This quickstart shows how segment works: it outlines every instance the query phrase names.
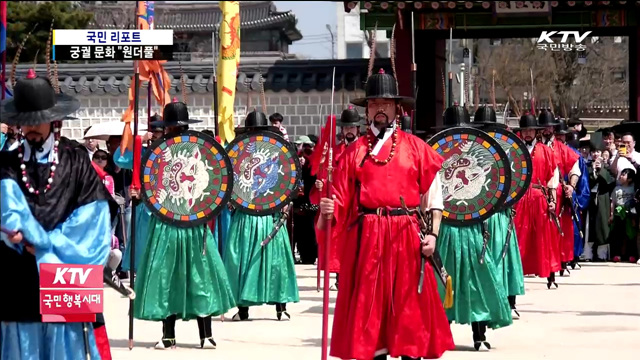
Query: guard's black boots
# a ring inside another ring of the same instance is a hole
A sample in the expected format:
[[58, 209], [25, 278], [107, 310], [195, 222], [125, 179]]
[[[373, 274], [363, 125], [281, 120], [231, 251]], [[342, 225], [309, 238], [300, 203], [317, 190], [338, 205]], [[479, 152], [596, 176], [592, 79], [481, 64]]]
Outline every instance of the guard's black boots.
[[247, 307], [243, 307], [239, 306], [238, 309], [238, 313], [235, 314], [232, 318], [232, 320], [237, 321], [244, 321], [249, 319], [249, 308]]
[[171, 348], [173, 350], [176, 346], [175, 333], [175, 329], [176, 315], [171, 315], [162, 321], [163, 327], [163, 335], [161, 341], [155, 344], [155, 349], [162, 350]]
[[287, 318], [284, 320], [289, 320], [291, 317], [286, 308], [286, 303], [278, 303], [277, 305], [276, 303], [277, 319], [281, 321], [283, 313]]
[[512, 318], [515, 319], [519, 319], [520, 317], [520, 315], [516, 308], [516, 296], [514, 295], [510, 296], [508, 296], [508, 300], [510, 307], [512, 311]]
[[211, 316], [206, 317], [199, 317], [197, 318], [200, 340], [200, 349], [216, 349], [217, 345], [212, 336]]
[[477, 351], [487, 351], [491, 349], [491, 345], [486, 340], [486, 322], [472, 322], [472, 326], [474, 345], [474, 349]]
[[546, 279], [548, 280], [547, 284], [547, 288], [550, 289], [553, 284], [557, 290], [558, 286], [558, 285], [555, 281], [555, 273], [551, 273], [549, 277]]

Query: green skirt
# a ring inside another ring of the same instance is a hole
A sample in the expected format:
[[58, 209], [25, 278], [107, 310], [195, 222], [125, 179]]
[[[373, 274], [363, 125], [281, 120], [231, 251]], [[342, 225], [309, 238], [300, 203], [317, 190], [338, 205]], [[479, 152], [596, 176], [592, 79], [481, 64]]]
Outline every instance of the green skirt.
[[440, 230], [437, 244], [437, 248], [442, 258], [445, 268], [452, 278], [454, 307], [446, 310], [448, 320], [461, 324], [467, 324], [484, 321], [488, 322], [488, 326], [493, 329], [509, 326], [512, 322], [511, 311], [508, 300], [495, 264], [491, 255], [491, 250], [487, 249], [484, 260], [484, 264], [480, 264], [479, 259], [483, 246], [483, 242], [481, 234], [481, 226], [477, 224], [463, 227], [458, 227], [442, 224]]
[[260, 243], [273, 231], [275, 217], [271, 215], [256, 216], [236, 211], [232, 218], [223, 256], [225, 266], [235, 298], [239, 306], [249, 306], [267, 304], [298, 302], [299, 298], [295, 267], [286, 226], [281, 227], [275, 237], [263, 248]]
[[[153, 216], [150, 218], [147, 239], [147, 247], [139, 265], [135, 284], [136, 298], [134, 305], [134, 315], [136, 319], [159, 321], [171, 315], [187, 320], [210, 315], [215, 316], [223, 314], [236, 305], [232, 291], [224, 266], [210, 230], [204, 225], [191, 228], [180, 228], [164, 223]], [[206, 251], [203, 256], [203, 248], [206, 233]]]
[[525, 293], [523, 269], [522, 264], [515, 227], [513, 226], [507, 250], [504, 259], [502, 259], [502, 253], [507, 238], [507, 234], [510, 220], [509, 215], [510, 209], [496, 213], [486, 220], [487, 224], [487, 229], [490, 235], [489, 249], [494, 262], [497, 268], [498, 273], [502, 275], [502, 283], [507, 295], [511, 296], [516, 295], [524, 295]]

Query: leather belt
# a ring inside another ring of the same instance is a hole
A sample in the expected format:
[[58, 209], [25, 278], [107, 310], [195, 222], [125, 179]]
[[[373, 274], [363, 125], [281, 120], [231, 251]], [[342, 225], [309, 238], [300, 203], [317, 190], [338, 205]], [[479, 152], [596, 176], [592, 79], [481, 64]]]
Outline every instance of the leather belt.
[[[363, 215], [367, 215], [390, 216], [400, 216], [407, 215], [407, 211], [405, 209], [399, 208], [382, 208], [372, 209], [362, 208], [361, 212]], [[410, 211], [415, 209], [409, 209], [409, 211]]]

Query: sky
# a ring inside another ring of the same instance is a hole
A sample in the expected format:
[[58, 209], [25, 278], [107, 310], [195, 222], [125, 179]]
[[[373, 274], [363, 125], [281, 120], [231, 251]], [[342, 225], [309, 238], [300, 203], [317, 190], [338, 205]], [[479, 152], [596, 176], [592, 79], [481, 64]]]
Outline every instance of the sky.
[[[278, 11], [283, 11], [292, 10], [298, 20], [297, 26], [304, 38], [295, 42], [289, 47], [289, 52], [297, 54], [307, 58], [320, 59], [328, 59], [332, 58], [332, 51], [331, 36], [325, 25], [329, 24], [337, 42], [336, 32], [337, 16], [337, 2], [323, 1], [274, 1]], [[342, 6], [342, 2], [338, 3]]]

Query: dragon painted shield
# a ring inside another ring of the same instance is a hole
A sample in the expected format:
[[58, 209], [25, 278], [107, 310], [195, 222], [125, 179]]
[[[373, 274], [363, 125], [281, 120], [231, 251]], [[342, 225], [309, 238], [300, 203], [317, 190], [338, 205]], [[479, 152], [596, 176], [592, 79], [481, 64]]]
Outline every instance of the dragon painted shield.
[[244, 134], [235, 138], [227, 147], [234, 174], [234, 190], [231, 196], [231, 203], [241, 211], [261, 215], [274, 213], [289, 203], [296, 191], [298, 182], [301, 175], [299, 160], [295, 150], [289, 142], [276, 133], [268, 131], [257, 131]]
[[161, 220], [183, 227], [191, 227], [205, 223], [218, 213], [230, 199], [233, 182], [231, 167], [231, 163], [223, 147], [211, 137], [203, 133], [194, 131], [187, 131], [177, 135], [173, 135], [160, 139], [150, 146], [142, 162], [142, 196], [145, 203]]
[[443, 157], [444, 161], [439, 174], [442, 184], [444, 205], [443, 220], [450, 223], [470, 223], [482, 221], [490, 216], [503, 205], [508, 195], [511, 178], [511, 174], [507, 155], [498, 142], [489, 135], [479, 130], [471, 128], [451, 128], [437, 134], [427, 142]]
[[527, 191], [531, 182], [532, 176], [532, 160], [524, 142], [514, 133], [506, 129], [498, 128], [489, 128], [484, 130], [499, 143], [509, 158], [511, 173], [511, 183], [509, 193], [505, 201], [504, 208], [509, 207], [516, 203]]

